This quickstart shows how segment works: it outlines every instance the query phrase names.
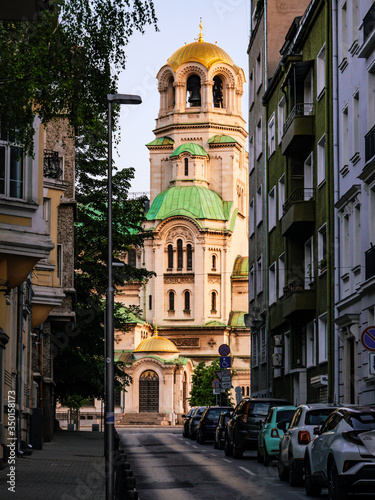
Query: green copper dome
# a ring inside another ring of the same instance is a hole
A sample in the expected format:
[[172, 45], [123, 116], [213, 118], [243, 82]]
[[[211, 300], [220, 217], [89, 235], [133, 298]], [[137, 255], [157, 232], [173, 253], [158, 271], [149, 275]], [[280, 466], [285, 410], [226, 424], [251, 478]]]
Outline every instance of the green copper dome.
[[215, 135], [208, 140], [208, 142], [210, 145], [217, 144], [230, 144], [237, 143], [237, 141], [233, 138], [231, 136], [225, 135]]
[[182, 152], [187, 152], [194, 156], [208, 156], [207, 152], [205, 151], [203, 147], [197, 144], [193, 143], [186, 143], [181, 145], [176, 148], [176, 150], [169, 156], [171, 157], [175, 157], [179, 156]]
[[186, 216], [195, 219], [229, 220], [229, 215], [232, 202], [224, 202], [218, 194], [204, 187], [198, 186], [174, 186], [160, 193], [154, 200], [146, 216], [146, 220], [163, 220], [169, 217], [176, 216]]
[[233, 269], [232, 277], [248, 277], [249, 266], [248, 265], [248, 257], [237, 256]]

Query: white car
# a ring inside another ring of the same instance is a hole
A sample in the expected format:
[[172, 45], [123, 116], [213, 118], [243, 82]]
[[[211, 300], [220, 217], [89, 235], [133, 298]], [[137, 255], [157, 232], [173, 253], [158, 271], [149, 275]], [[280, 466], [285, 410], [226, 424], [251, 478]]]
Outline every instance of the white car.
[[281, 480], [289, 480], [291, 486], [296, 486], [302, 483], [303, 479], [304, 460], [306, 445], [316, 437], [313, 433], [314, 428], [322, 425], [328, 417], [338, 406], [330, 404], [313, 403], [315, 404], [303, 404], [298, 406], [288, 429], [282, 437], [280, 443], [280, 450], [278, 458], [278, 473]]
[[361, 406], [340, 407], [331, 414], [323, 425], [320, 430], [315, 431], [317, 436], [305, 449], [305, 490], [307, 496], [318, 496], [323, 487], [328, 487], [329, 500], [346, 500], [348, 493], [372, 493], [372, 499], [375, 494], [375, 405]]

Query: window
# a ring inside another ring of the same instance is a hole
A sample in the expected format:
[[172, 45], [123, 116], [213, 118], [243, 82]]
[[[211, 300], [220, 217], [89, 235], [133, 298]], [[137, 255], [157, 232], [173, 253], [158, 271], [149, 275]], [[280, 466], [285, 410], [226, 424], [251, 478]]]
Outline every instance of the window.
[[168, 269], [173, 269], [173, 247], [172, 245], [168, 245]]
[[255, 224], [255, 217], [254, 202], [254, 198], [253, 198], [250, 203], [249, 208], [249, 233], [250, 237], [254, 234]]
[[307, 200], [311, 200], [313, 197], [313, 153], [311, 153], [307, 158], [304, 163], [304, 179], [303, 177], [305, 193], [304, 194], [304, 199]]
[[190, 311], [190, 293], [189, 291], [185, 291], [184, 294], [184, 310], [186, 311]]
[[211, 313], [216, 313], [217, 307], [217, 295], [215, 291], [214, 291], [212, 292], [211, 293]]
[[266, 334], [266, 330], [264, 326], [260, 329], [260, 347], [261, 353], [260, 360], [261, 364], [262, 364], [266, 363], [267, 359], [267, 351]]
[[290, 331], [284, 334], [284, 374], [288, 374], [290, 371]]
[[320, 274], [326, 270], [327, 262], [327, 227], [325, 223], [318, 231], [318, 266]]
[[44, 198], [43, 201], [43, 219], [45, 220], [46, 226], [47, 234], [50, 234], [51, 226], [51, 199], [49, 198]]
[[270, 305], [276, 302], [276, 263], [274, 262], [269, 268], [269, 305]]
[[187, 270], [192, 270], [192, 245], [190, 244], [188, 244], [186, 248], [187, 254]]
[[182, 269], [183, 265], [183, 255], [182, 240], [180, 239], [178, 240], [177, 241], [177, 269], [180, 270]]
[[359, 91], [357, 90], [353, 97], [353, 156], [359, 155], [361, 135], [360, 134], [360, 112]]
[[152, 295], [149, 295], [149, 310], [152, 310]]
[[304, 259], [305, 263], [304, 267], [305, 281], [305, 288], [309, 288], [314, 279], [314, 275], [313, 252], [313, 238], [311, 237], [305, 242], [304, 247]]
[[284, 123], [285, 121], [285, 97], [284, 97], [279, 101], [278, 106], [278, 144], [280, 144], [282, 140]]
[[170, 291], [169, 294], [169, 309], [170, 311], [174, 311], [175, 309], [175, 293], [172, 291]]
[[254, 271], [254, 267], [252, 266], [249, 271], [249, 299], [250, 301], [254, 300], [255, 296], [255, 282]]
[[256, 225], [259, 226], [262, 221], [263, 217], [263, 203], [262, 190], [262, 186], [260, 186], [257, 191], [256, 196]]
[[268, 122], [268, 156], [270, 157], [275, 151], [275, 114], [274, 112]]
[[258, 93], [262, 84], [262, 55], [260, 51], [259, 53], [256, 60], [256, 92]]
[[5, 142], [4, 145], [0, 145], [0, 194], [11, 198], [22, 199], [24, 196], [24, 170], [23, 149], [15, 146], [7, 146]]
[[342, 140], [340, 144], [342, 153], [342, 159], [340, 167], [341, 169], [345, 165], [349, 164], [350, 153], [349, 146], [350, 144], [349, 125], [348, 106], [346, 105], [342, 112]]
[[[339, 29], [340, 38], [341, 54], [341, 60], [345, 59], [347, 57], [348, 53], [348, 30], [347, 11], [347, 7], [346, 2], [344, 2], [341, 7], [341, 26]], [[340, 60], [339, 63], [341, 62]]]
[[175, 102], [175, 94], [174, 81], [173, 77], [170, 77], [168, 81], [167, 98], [168, 110], [172, 110], [174, 108]]
[[249, 140], [249, 173], [250, 173], [254, 170], [255, 164], [255, 159], [254, 142], [254, 138], [252, 135]]
[[271, 231], [275, 226], [276, 228], [276, 187], [274, 186], [270, 192], [268, 196], [268, 217], [269, 231]]
[[63, 286], [63, 245], [61, 244], [57, 244], [57, 275], [60, 282], [60, 286]]
[[323, 47], [320, 51], [317, 57], [317, 97], [318, 97], [322, 94], [325, 89], [326, 82], [325, 65], [325, 60], [326, 56], [325, 51], [325, 46], [323, 46]]
[[281, 219], [283, 215], [283, 206], [285, 202], [285, 175], [284, 175], [279, 179], [278, 184], [278, 215], [279, 219]]
[[353, 267], [357, 266], [361, 264], [362, 251], [361, 244], [361, 206], [358, 201], [353, 207], [354, 227], [353, 226], [354, 231], [353, 244], [354, 248], [353, 255]]
[[253, 367], [257, 367], [258, 365], [258, 334], [254, 332], [252, 335], [252, 365]]
[[212, 255], [211, 264], [211, 269], [212, 271], [216, 271], [216, 255]]
[[213, 79], [213, 106], [216, 108], [223, 108], [223, 84], [222, 80], [219, 76], [215, 76]]
[[341, 254], [342, 258], [342, 275], [347, 273], [350, 266], [351, 258], [350, 245], [351, 241], [350, 234], [350, 218], [349, 213], [345, 213], [341, 218], [341, 223], [342, 239], [341, 237], [342, 245], [342, 250]]
[[352, 42], [353, 44], [356, 40], [358, 43], [358, 28], [360, 23], [359, 22], [359, 5], [358, 7], [359, 0], [352, 0]]
[[187, 83], [187, 93], [188, 91], [187, 101], [190, 107], [200, 107], [201, 105], [201, 81], [199, 76], [197, 75], [192, 75], [188, 78]]
[[326, 313], [318, 318], [318, 336], [319, 344], [318, 348], [319, 356], [319, 363], [327, 361], [328, 357], [328, 336], [327, 325], [328, 327], [327, 320], [327, 315]]
[[255, 95], [254, 88], [254, 70], [252, 69], [250, 73], [249, 80], [249, 108], [250, 110], [254, 102], [254, 93]]
[[284, 292], [285, 280], [285, 254], [281, 254], [278, 260], [278, 295], [279, 297], [283, 296]]
[[263, 267], [262, 256], [257, 259], [257, 272], [256, 281], [257, 295], [259, 295], [263, 290]]
[[130, 249], [128, 253], [128, 264], [131, 266], [136, 267], [136, 250], [134, 249]]
[[316, 365], [316, 335], [315, 322], [313, 321], [306, 325], [306, 367], [308, 368]]
[[263, 149], [262, 150], [263, 145], [262, 130], [262, 121], [260, 118], [256, 126], [256, 158], [258, 161], [262, 153]]
[[189, 175], [189, 160], [190, 159], [186, 158], [184, 160], [184, 175], [187, 176]]
[[373, 243], [371, 244], [375, 244], [375, 185], [373, 185], [369, 191], [369, 206], [368, 210], [369, 230], [369, 240], [367, 240]]
[[324, 134], [319, 141], [317, 145], [317, 183], [318, 187], [325, 179], [326, 175], [326, 138]]

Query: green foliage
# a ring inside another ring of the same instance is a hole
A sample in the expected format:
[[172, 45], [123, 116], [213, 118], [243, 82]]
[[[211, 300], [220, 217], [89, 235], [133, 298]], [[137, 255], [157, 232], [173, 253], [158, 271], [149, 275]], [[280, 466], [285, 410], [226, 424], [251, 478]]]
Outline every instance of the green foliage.
[[220, 370], [219, 360], [217, 359], [207, 366], [203, 361], [198, 364], [195, 369], [192, 376], [192, 388], [189, 400], [190, 406], [216, 405], [216, 395], [213, 394], [213, 388], [212, 383], [217, 377], [216, 372]]
[[83, 126], [94, 130], [102, 125], [107, 109], [106, 94], [116, 92], [119, 72], [125, 68], [125, 47], [134, 31], [144, 32], [144, 26], [152, 24], [156, 28], [156, 19], [152, 0], [55, 0], [54, 4], [55, 8], [50, 11], [44, 11], [39, 22], [11, 21], [0, 21], [0, 79], [1, 89], [2, 127], [8, 127], [12, 123], [16, 128], [16, 141], [25, 146], [25, 151], [30, 155], [33, 151], [33, 123], [35, 111], [43, 122], [48, 122], [54, 117], [63, 115], [67, 116], [75, 134], [79, 134]]

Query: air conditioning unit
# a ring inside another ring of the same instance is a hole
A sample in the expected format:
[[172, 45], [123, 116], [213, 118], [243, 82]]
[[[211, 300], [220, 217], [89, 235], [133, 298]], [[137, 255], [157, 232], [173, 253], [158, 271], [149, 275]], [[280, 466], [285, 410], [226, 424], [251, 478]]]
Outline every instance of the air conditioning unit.
[[281, 353], [274, 353], [272, 356], [272, 361], [273, 367], [281, 367], [282, 365], [283, 358]]
[[275, 335], [274, 338], [274, 345], [277, 346], [282, 346], [283, 338], [283, 336], [281, 335]]
[[328, 375], [319, 375], [321, 376], [317, 376], [311, 377], [310, 382], [311, 387], [316, 388], [317, 388], [329, 385], [328, 384]]

